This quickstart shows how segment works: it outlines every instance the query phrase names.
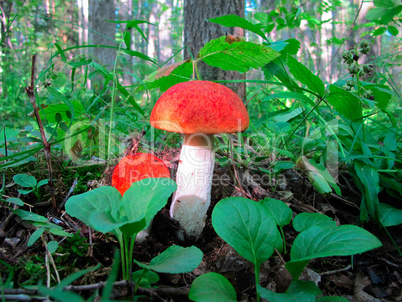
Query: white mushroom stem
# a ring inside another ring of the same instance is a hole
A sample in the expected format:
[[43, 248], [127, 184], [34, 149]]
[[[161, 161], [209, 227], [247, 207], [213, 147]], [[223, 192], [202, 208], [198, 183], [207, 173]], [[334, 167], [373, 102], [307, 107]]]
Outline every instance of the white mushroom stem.
[[173, 196], [172, 204], [170, 210], [170, 216], [179, 222], [181, 228], [178, 233], [179, 239], [183, 240], [187, 237], [197, 240], [204, 227], [207, 211], [210, 204], [210, 200], [212, 180], [215, 158], [214, 143], [214, 139], [213, 135], [197, 134], [185, 134], [176, 177], [177, 190]]

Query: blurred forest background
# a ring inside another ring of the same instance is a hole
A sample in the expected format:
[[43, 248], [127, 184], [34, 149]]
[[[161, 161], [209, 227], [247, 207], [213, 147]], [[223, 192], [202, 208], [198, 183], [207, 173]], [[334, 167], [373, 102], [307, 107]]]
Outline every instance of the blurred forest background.
[[[137, 85], [148, 75], [165, 64], [169, 64], [182, 61], [184, 50], [184, 16], [184, 0], [149, 1], [143, 0], [86, 0], [68, 1], [60, 0], [16, 1], [4, 0], [0, 2], [1, 43], [0, 69], [1, 117], [3, 125], [14, 127], [19, 118], [31, 111], [24, 89], [29, 82], [32, 55], [37, 53], [37, 71], [43, 71], [55, 62], [53, 73], [60, 78], [62, 73], [70, 80], [72, 70], [54, 59], [57, 50], [51, 43], [56, 43], [63, 49], [67, 60], [77, 60], [85, 54], [98, 63], [112, 69], [126, 23], [106, 23], [105, 21], [143, 20], [138, 25], [143, 32], [143, 36], [137, 31], [131, 31], [131, 49], [144, 54], [156, 60], [157, 64], [151, 64], [138, 57], [123, 54], [117, 57], [117, 66], [120, 83], [125, 86]], [[296, 37], [302, 44], [297, 59], [324, 80], [331, 82], [348, 76], [347, 67], [342, 61], [342, 51], [353, 48], [359, 41], [366, 40], [371, 44], [370, 54], [362, 60], [377, 65], [371, 77], [378, 77], [379, 82], [386, 83], [400, 95], [400, 89], [397, 84], [402, 81], [400, 61], [402, 48], [398, 28], [391, 23], [385, 26], [367, 19], [367, 14], [374, 6], [373, 2], [352, 0], [313, 1], [246, 0], [245, 5], [245, 18], [254, 23], [259, 23], [272, 42]], [[247, 78], [261, 79], [263, 74], [255, 70], [247, 74]], [[246, 33], [246, 39], [252, 41], [260, 37]], [[86, 88], [97, 89], [88, 82]], [[212, 18], [228, 12], [222, 11]], [[108, 46], [114, 48], [104, 48], [100, 45]]]

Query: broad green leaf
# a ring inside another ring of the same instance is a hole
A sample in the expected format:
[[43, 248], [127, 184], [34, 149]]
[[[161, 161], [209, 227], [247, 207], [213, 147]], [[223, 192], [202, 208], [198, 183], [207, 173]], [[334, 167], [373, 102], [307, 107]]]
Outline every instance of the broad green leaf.
[[263, 44], [268, 46], [281, 53], [282, 55], [287, 54], [296, 55], [300, 47], [300, 43], [298, 40], [294, 39], [286, 39], [288, 40], [281, 41], [277, 41], [270, 43], [263, 42]]
[[304, 109], [300, 107], [292, 107], [294, 108], [285, 111], [286, 113], [279, 114], [272, 118], [275, 123], [280, 123], [287, 122], [301, 115], [304, 111]]
[[231, 283], [223, 276], [217, 273], [211, 272], [200, 276], [194, 280], [191, 286], [189, 294], [189, 298], [193, 301], [200, 302], [208, 302], [212, 301], [217, 302], [233, 302], [237, 301], [236, 292]]
[[215, 207], [212, 213], [212, 223], [214, 228], [218, 235], [237, 251], [242, 257], [251, 262], [256, 266], [258, 266], [272, 255], [276, 244], [280, 236], [274, 219], [265, 206], [254, 201], [240, 197], [230, 197], [221, 200]]
[[[166, 65], [151, 74], [147, 78], [144, 82], [144, 85], [146, 89], [160, 88], [161, 92], [165, 91], [176, 84], [189, 81], [193, 72], [193, 66], [191, 62], [187, 61], [179, 62], [170, 65]], [[140, 86], [138, 89], [140, 90], [144, 88], [142, 87]]]
[[265, 206], [274, 218], [278, 226], [282, 227], [290, 223], [292, 216], [292, 211], [283, 201], [271, 198], [265, 198], [264, 200], [260, 201], [261, 204]]
[[129, 237], [134, 236], [132, 235], [137, 234], [141, 231], [146, 228], [146, 220], [145, 215], [141, 220], [128, 223], [125, 224], [120, 227], [120, 231], [125, 235]]
[[220, 68], [224, 70], [233, 70], [241, 72], [247, 72], [250, 68], [254, 68], [258, 69], [279, 56], [279, 53], [271, 48], [250, 42], [243, 41], [239, 42], [235, 42], [231, 44], [225, 41], [225, 36], [220, 37], [220, 38], [209, 41], [200, 51], [198, 58], [202, 60], [209, 65]]
[[47, 248], [48, 250], [51, 254], [55, 252], [57, 249], [59, 245], [60, 244], [56, 241], [50, 241], [49, 243], [48, 241]]
[[6, 201], [6, 202], [18, 205], [19, 206], [24, 206], [24, 204], [22, 200], [18, 198], [9, 198], [4, 200]]
[[72, 234], [69, 233], [62, 230], [58, 228], [52, 228], [48, 231], [51, 233], [58, 236], [68, 237], [72, 237]]
[[44, 185], [47, 185], [49, 180], [50, 179], [46, 179], [39, 181], [39, 182], [36, 187], [38, 188]]
[[388, 86], [384, 85], [369, 83], [365, 82], [364, 81], [363, 86], [366, 90], [368, 90], [372, 91], [372, 95], [374, 96], [374, 103], [375, 101], [377, 107], [384, 110], [387, 108], [394, 94], [389, 88]]
[[13, 177], [14, 182], [19, 185], [23, 187], [34, 188], [36, 187], [37, 183], [36, 177], [24, 174], [18, 174]]
[[388, 32], [393, 36], [397, 36], [399, 34], [399, 30], [394, 26], [391, 26], [391, 25], [387, 27]]
[[152, 271], [144, 270], [141, 270], [134, 272], [132, 275], [133, 282], [138, 283], [138, 284], [140, 287], [149, 288], [154, 283], [156, 283], [160, 280], [159, 275]]
[[12, 142], [18, 140], [18, 135], [20, 134], [20, 130], [9, 129], [5, 129], [5, 133], [4, 134], [4, 129], [1, 129], [0, 132], [0, 146], [4, 144], [5, 144], [6, 140], [8, 142]]
[[75, 117], [75, 110], [71, 100], [66, 97], [56, 89], [50, 86], [46, 88], [51, 96], [52, 95], [55, 99], [56, 99], [63, 102], [69, 109], [70, 114], [71, 112], [71, 117], [69, 127], [70, 127]]
[[323, 214], [317, 213], [299, 213], [293, 220], [293, 228], [298, 232], [302, 232], [310, 227], [315, 226], [331, 226], [335, 227], [336, 226], [336, 222], [331, 218]]
[[299, 62], [293, 57], [289, 55], [287, 57], [287, 64], [289, 68], [290, 73], [299, 81], [307, 86], [311, 90], [321, 96], [324, 96], [325, 88], [324, 84], [320, 78], [312, 73], [309, 69]]
[[68, 214], [73, 217], [77, 218], [87, 225], [91, 226], [90, 216], [96, 211], [102, 212], [105, 211], [110, 211], [110, 209], [118, 207], [122, 199], [121, 195], [117, 189], [113, 187], [109, 186], [104, 186], [93, 190], [77, 195], [70, 197], [67, 201], [65, 207]]
[[343, 226], [333, 227], [313, 226], [300, 233], [296, 238], [291, 249], [291, 261], [286, 264], [287, 270], [291, 273], [294, 280], [298, 279], [301, 273], [308, 261], [315, 258], [335, 256], [347, 256], [362, 253], [381, 246], [381, 242], [373, 235], [364, 229], [351, 225], [341, 225]]
[[326, 98], [329, 104], [331, 104], [334, 108], [337, 111], [346, 118], [352, 121], [362, 123], [362, 105], [360, 99], [354, 95], [350, 92], [338, 87], [334, 85], [329, 85], [330, 93]]
[[[369, 216], [377, 221], [379, 218], [378, 214], [378, 210], [379, 202], [378, 195], [380, 191], [379, 180], [379, 174], [377, 169], [362, 162], [358, 160], [354, 160], [354, 168], [357, 175], [364, 188], [362, 192], [365, 198], [365, 202], [364, 205], [367, 211]], [[360, 217], [363, 221], [367, 219], [367, 217]]]
[[[70, 108], [65, 104], [60, 104], [53, 104], [41, 109], [39, 112], [39, 114], [42, 119], [46, 119], [49, 123], [57, 123], [56, 116], [59, 112], [63, 121], [70, 121], [68, 115], [70, 112]], [[77, 115], [84, 114], [85, 110], [85, 109], [80, 101], [74, 100], [70, 102], [74, 108], [74, 111]]]
[[[116, 229], [118, 229], [124, 225], [129, 222], [126, 217], [121, 219], [117, 216], [112, 216], [112, 212], [109, 207], [109, 210], [106, 209], [102, 211], [94, 211], [89, 217], [89, 222], [85, 224], [90, 226], [94, 229], [100, 232], [105, 233], [111, 232]], [[141, 220], [144, 216], [140, 216], [136, 219]], [[115, 207], [119, 208], [119, 204], [117, 201]]]
[[386, 227], [395, 226], [401, 224], [402, 224], [402, 209], [398, 209], [390, 205], [383, 203], [379, 203], [379, 218], [382, 225]]
[[271, 302], [297, 302], [301, 301], [306, 302], [312, 302], [316, 301], [316, 296], [321, 294], [321, 291], [314, 282], [311, 281], [293, 280], [286, 293], [276, 293], [267, 289], [262, 287], [261, 285], [257, 284], [257, 291], [260, 293], [261, 297]]
[[22, 195], [26, 195], [34, 191], [34, 189], [29, 190], [19, 189], [18, 188], [18, 193]]
[[173, 273], [171, 274], [187, 273], [193, 271], [202, 262], [203, 254], [201, 250], [194, 246], [188, 247], [183, 247], [174, 245], [171, 246], [159, 255], [152, 259], [148, 265], [139, 262], [134, 260], [136, 264], [145, 269], [152, 270], [161, 273]]
[[267, 37], [261, 29], [252, 23], [241, 17], [236, 15], [224, 15], [226, 16], [216, 17], [218, 18], [209, 19], [209, 21], [215, 23], [228, 27], [239, 27], [252, 32], [258, 35], [264, 39], [264, 40], [268, 41]]
[[33, 245], [41, 236], [44, 233], [45, 229], [46, 228], [38, 228], [32, 233], [28, 241], [27, 246], [29, 247]]
[[43, 222], [47, 223], [49, 221], [43, 216], [39, 215], [35, 213], [29, 212], [21, 209], [20, 209], [13, 210], [13, 213], [16, 214], [21, 217], [21, 219], [29, 221], [38, 222]]
[[127, 217], [127, 221], [139, 221], [144, 215], [146, 219], [146, 226], [148, 226], [154, 217], [166, 204], [168, 199], [173, 192], [176, 191], [177, 187], [176, 183], [170, 178], [146, 178], [132, 184], [130, 188], [126, 191], [122, 199], [120, 210], [120, 217]]

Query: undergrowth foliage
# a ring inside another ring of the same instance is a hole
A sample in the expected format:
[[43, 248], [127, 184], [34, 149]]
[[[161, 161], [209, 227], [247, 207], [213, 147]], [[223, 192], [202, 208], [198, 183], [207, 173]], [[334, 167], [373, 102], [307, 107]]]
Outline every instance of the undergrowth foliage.
[[[343, 52], [342, 56], [350, 72], [348, 76], [333, 83], [324, 83], [320, 77], [300, 62], [297, 57], [300, 43], [297, 39], [271, 42], [260, 26], [235, 15], [227, 15], [208, 21], [229, 27], [240, 27], [258, 36], [262, 43], [224, 37], [209, 41], [194, 59], [190, 59], [168, 66], [158, 66], [154, 59], [130, 49], [130, 30], [137, 30], [146, 38], [138, 25], [146, 21], [120, 21], [127, 26], [117, 49], [119, 55], [135, 56], [158, 68], [134, 87], [122, 86], [117, 64], [110, 71], [87, 56], [78, 56], [68, 61], [65, 54], [72, 49], [63, 49], [55, 42], [52, 46], [53, 53], [46, 67], [35, 80], [35, 94], [47, 139], [52, 149], [66, 156], [65, 167], [89, 164], [109, 163], [121, 155], [129, 133], [146, 130], [145, 140], [151, 150], [177, 146], [177, 137], [150, 128], [148, 118], [152, 104], [147, 97], [159, 94], [178, 83], [200, 78], [197, 66], [200, 62], [226, 70], [246, 72], [252, 69], [261, 69], [265, 79], [256, 80], [250, 79], [236, 81], [250, 83], [250, 90], [255, 92], [255, 87], [261, 87], [256, 98], [248, 100], [251, 122], [250, 128], [238, 136], [238, 145], [232, 148], [232, 137], [223, 135], [217, 147], [217, 153], [227, 154], [232, 151], [236, 166], [245, 166], [271, 177], [291, 168], [297, 168], [306, 174], [312, 186], [322, 195], [343, 194], [337, 182], [341, 170], [348, 170], [361, 194], [360, 223], [372, 221], [385, 228], [402, 223], [402, 211], [392, 205], [380, 202], [379, 195], [383, 191], [398, 199], [402, 198], [400, 145], [401, 137], [398, 123], [393, 114], [393, 101], [401, 97], [384, 82], [366, 80], [362, 77], [373, 71], [373, 64], [360, 64], [359, 59], [368, 53], [371, 41], [361, 41], [354, 49]], [[265, 298], [270, 301], [291, 301], [302, 296], [309, 301], [332, 301], [321, 297], [321, 291], [314, 283], [297, 280], [309, 261], [316, 258], [359, 254], [381, 246], [381, 242], [363, 228], [351, 225], [336, 225], [335, 221], [325, 215], [301, 213], [292, 219], [292, 210], [282, 201], [268, 198], [257, 202], [242, 197], [229, 197], [221, 200], [212, 211], [212, 225], [217, 234], [254, 266], [257, 299]], [[119, 242], [121, 254], [116, 256], [109, 281], [116, 281], [119, 260], [123, 279], [135, 282], [134, 295], [139, 286], [146, 287], [158, 281], [158, 273], [181, 273], [193, 271], [202, 261], [202, 252], [194, 246], [186, 248], [174, 245], [145, 264], [132, 258], [136, 235], [149, 225], [154, 216], [166, 205], [169, 197], [176, 189], [175, 181], [168, 179], [147, 179], [133, 184], [123, 197], [115, 188], [104, 186], [69, 198], [65, 205], [66, 212], [98, 232], [113, 234]], [[29, 247], [41, 238], [49, 257], [57, 251], [62, 240], [74, 236], [45, 217], [28, 210], [24, 197], [31, 193], [41, 202], [41, 189], [49, 181], [24, 174], [14, 175], [14, 182], [20, 188], [18, 198], [6, 198], [5, 176], [7, 172], [37, 160], [43, 147], [40, 133], [34, 122], [22, 129], [16, 130], [4, 126], [0, 133], [2, 184], [2, 199], [10, 210], [36, 228], [28, 242]], [[275, 250], [287, 254], [283, 228], [291, 223], [294, 229], [299, 233], [292, 245], [286, 267], [294, 279], [286, 293], [280, 294], [260, 286], [259, 273], [261, 264], [272, 256]], [[236, 291], [226, 278], [216, 273], [209, 273], [199, 277], [192, 283], [189, 298], [194, 301], [236, 301]], [[80, 271], [62, 280], [54, 287], [36, 286], [40, 293], [63, 301], [70, 298], [83, 299], [72, 293], [64, 298], [63, 288], [98, 267]], [[86, 87], [86, 82], [96, 74], [103, 77], [103, 89], [96, 94]], [[68, 79], [54, 68], [56, 59], [71, 73]], [[224, 167], [231, 162], [230, 156], [222, 155], [218, 163]], [[269, 169], [261, 163], [268, 158], [272, 159]], [[47, 242], [43, 237], [47, 233], [53, 240]], [[105, 290], [104, 299], [109, 299], [110, 290]], [[134, 262], [141, 270], [133, 272]], [[344, 301], [337, 296], [333, 301]]]

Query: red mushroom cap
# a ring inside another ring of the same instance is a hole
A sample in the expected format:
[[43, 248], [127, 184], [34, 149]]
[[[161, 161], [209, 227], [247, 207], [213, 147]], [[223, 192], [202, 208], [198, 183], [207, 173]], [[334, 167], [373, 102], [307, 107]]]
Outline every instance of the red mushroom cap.
[[169, 178], [170, 174], [169, 170], [162, 160], [152, 154], [144, 153], [136, 153], [123, 158], [118, 164], [115, 168], [112, 177], [112, 186], [116, 188], [121, 194], [123, 196], [126, 190], [130, 188], [131, 184], [137, 181], [147, 178], [154, 178], [165, 177]]
[[189, 134], [196, 133], [212, 134], [241, 132], [248, 128], [249, 124], [249, 118], [247, 110], [241, 99], [231, 90], [223, 85], [207, 81], [192, 81], [177, 84], [170, 88], [159, 98], [154, 107], [150, 117], [150, 122], [153, 127], [172, 132]]

